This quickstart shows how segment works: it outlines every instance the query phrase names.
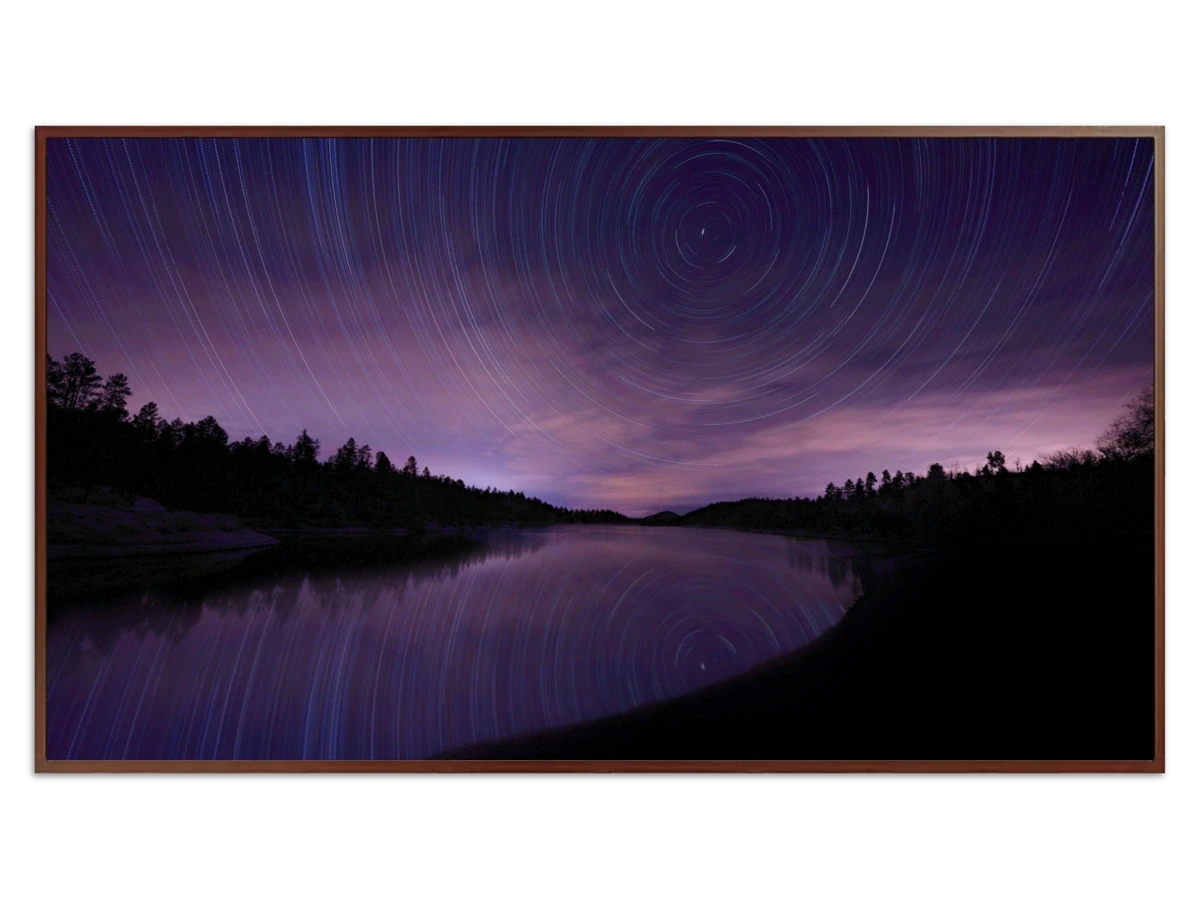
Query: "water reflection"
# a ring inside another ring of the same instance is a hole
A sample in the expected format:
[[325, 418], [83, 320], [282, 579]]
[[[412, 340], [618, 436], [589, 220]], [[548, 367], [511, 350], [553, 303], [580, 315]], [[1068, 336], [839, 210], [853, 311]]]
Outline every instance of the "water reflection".
[[847, 588], [854, 597], [861, 595], [864, 582], [874, 569], [876, 563], [872, 557], [844, 543], [831, 543], [820, 540], [791, 540], [788, 547], [788, 561], [796, 570], [826, 578], [835, 589]]
[[227, 583], [153, 590], [122, 598], [62, 604], [50, 622], [48, 637], [48, 755], [55, 758], [420, 758], [466, 744], [592, 719], [694, 690], [812, 641], [837, 622], [861, 591], [868, 560], [822, 541], [711, 531], [625, 527], [574, 527], [492, 533], [474, 552], [438, 562], [354, 570], [305, 570], [232, 576]]

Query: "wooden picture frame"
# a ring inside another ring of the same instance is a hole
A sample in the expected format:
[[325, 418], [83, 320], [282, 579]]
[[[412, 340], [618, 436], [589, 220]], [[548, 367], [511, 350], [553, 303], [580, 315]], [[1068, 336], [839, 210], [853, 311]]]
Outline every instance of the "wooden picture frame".
[[[623, 773], [684, 772], [794, 773], [817, 772], [864, 773], [874, 772], [1043, 773], [1067, 772], [1160, 773], [1165, 771], [1165, 474], [1164, 464], [1165, 404], [1164, 351], [1165, 329], [1165, 125], [968, 126], [664, 125], [660, 126], [578, 125], [427, 125], [368, 126], [276, 125], [38, 125], [35, 129], [35, 272], [34, 571], [35, 579], [34, 766], [37, 773], [126, 773], [467, 772], [604, 772]], [[1154, 145], [1154, 202], [1156, 254], [1154, 324], [1157, 440], [1154, 467], [1154, 566], [1156, 570], [1156, 733], [1153, 759], [1093, 761], [939, 761], [837, 760], [809, 761], [253, 761], [68, 761], [47, 759], [47, 597], [46, 349], [47, 345], [47, 141], [66, 137], [208, 138], [451, 137], [841, 137], [1103, 138], [1126, 137], [1152, 138]]]

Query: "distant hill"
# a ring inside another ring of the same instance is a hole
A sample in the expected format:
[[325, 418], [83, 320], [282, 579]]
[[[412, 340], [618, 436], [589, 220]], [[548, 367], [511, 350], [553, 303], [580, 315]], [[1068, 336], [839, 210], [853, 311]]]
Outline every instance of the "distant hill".
[[638, 520], [639, 524], [648, 525], [658, 525], [671, 524], [678, 520], [681, 516], [671, 511], [664, 511], [648, 516]]

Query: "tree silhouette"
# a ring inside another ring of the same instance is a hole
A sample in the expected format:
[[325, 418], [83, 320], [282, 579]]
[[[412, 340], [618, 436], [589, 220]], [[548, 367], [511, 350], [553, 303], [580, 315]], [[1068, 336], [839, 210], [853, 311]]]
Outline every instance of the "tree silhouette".
[[46, 361], [47, 397], [49, 405], [53, 408], [62, 408], [66, 386], [65, 370], [64, 365], [47, 353]]
[[228, 434], [211, 415], [206, 417], [197, 422], [183, 425], [180, 447], [193, 449], [197, 452], [209, 454], [225, 451], [228, 445]]
[[159, 429], [158, 436], [158, 441], [163, 449], [173, 449], [179, 446], [183, 435], [184, 427], [184, 422], [178, 417], [168, 422], [163, 422]]
[[359, 447], [355, 458], [354, 469], [357, 472], [366, 472], [372, 470], [372, 455], [371, 448], [368, 444], [364, 444]]
[[48, 466], [51, 491], [69, 491], [73, 500], [86, 502], [96, 486], [106, 486], [119, 493], [152, 496], [168, 507], [243, 515], [251, 526], [321, 527], [355, 525], [394, 529], [401, 526], [421, 529], [430, 521], [441, 524], [611, 522], [627, 520], [610, 510], [567, 510], [515, 492], [468, 486], [445, 475], [433, 477], [426, 466], [418, 489], [416, 457], [410, 457], [404, 471], [398, 473], [384, 451], [372, 455], [371, 447], [350, 439], [324, 464], [320, 463], [321, 443], [304, 430], [288, 448], [264, 435], [229, 443], [228, 434], [211, 415], [197, 422], [163, 421], [157, 405], [149, 401], [131, 418], [120, 405], [127, 397], [127, 379], [115, 375], [102, 383], [91, 361], [77, 354], [60, 362], [47, 358]]
[[[419, 475], [415, 455], [398, 472], [387, 456], [349, 438], [325, 466], [319, 463], [321, 444], [304, 430], [288, 448], [264, 435], [232, 443], [215, 418], [164, 421], [157, 406], [149, 401], [131, 418], [123, 405], [130, 395], [127, 379], [115, 375], [102, 381], [91, 360], [75, 353], [59, 361], [47, 358], [48, 470], [52, 492], [66, 490], [85, 501], [98, 485], [133, 495], [152, 496], [168, 507], [243, 515], [251, 526], [422, 528], [428, 523], [453, 524], [521, 522], [533, 524], [626, 520], [610, 510], [565, 510], [517, 492], [469, 486], [445, 474], [432, 476], [426, 466]], [[827, 484], [820, 498], [757, 499], [714, 504], [672, 520], [672, 525], [702, 524], [918, 539], [927, 543], [959, 542], [974, 546], [997, 540], [1032, 539], [1061, 540], [1075, 532], [1099, 540], [1143, 535], [1153, 525], [1153, 393], [1142, 390], [1100, 438], [1100, 450], [1073, 447], [1053, 453], [994, 480], [957, 472], [951, 478], [938, 462], [929, 466], [927, 477], [886, 469], [880, 482], [871, 471], [862, 479]], [[1004, 453], [991, 451], [978, 475], [1006, 473]]]
[[1147, 385], [1125, 404], [1125, 412], [1114, 421], [1103, 433], [1098, 442], [1100, 453], [1105, 458], [1125, 461], [1152, 456], [1154, 449], [1155, 432], [1154, 417], [1154, 390], [1152, 385]]
[[49, 395], [52, 403], [66, 410], [81, 410], [92, 406], [97, 398], [97, 393], [102, 381], [92, 360], [77, 351], [65, 357], [61, 365], [55, 364], [48, 373]]
[[321, 445], [320, 441], [312, 438], [305, 428], [291, 447], [290, 453], [293, 463], [301, 470], [308, 470], [317, 467]]
[[132, 394], [127, 378], [123, 373], [115, 373], [109, 377], [100, 390], [98, 398], [99, 408], [104, 412], [124, 420], [127, 416], [126, 406], [127, 400]]
[[333, 468], [341, 474], [346, 474], [353, 470], [357, 464], [359, 448], [355, 440], [352, 436], [337, 451], [331, 460]]
[[395, 469], [389, 458], [384, 451], [380, 450], [376, 455], [375, 466], [375, 471], [382, 475], [387, 475], [393, 473]]
[[157, 404], [153, 402], [147, 402], [132, 419], [133, 425], [145, 440], [157, 435], [161, 422], [158, 410]]
[[1092, 449], [1072, 446], [1048, 454], [1045, 459], [1045, 467], [1052, 470], [1068, 470], [1091, 467], [1099, 463], [1101, 456]]

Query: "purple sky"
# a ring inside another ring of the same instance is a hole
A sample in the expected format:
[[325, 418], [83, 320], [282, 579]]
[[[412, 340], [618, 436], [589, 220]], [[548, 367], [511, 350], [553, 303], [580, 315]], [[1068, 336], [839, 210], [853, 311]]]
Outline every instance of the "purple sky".
[[923, 471], [931, 461], [975, 467], [994, 448], [1028, 462], [1066, 445], [1091, 443], [1128, 397], [1151, 379], [1153, 350], [1153, 142], [1133, 139], [574, 140], [51, 139], [48, 143], [49, 351], [57, 356], [78, 350], [131, 378], [134, 408], [153, 399], [166, 417], [216, 417], [235, 439], [264, 434], [288, 444], [305, 427], [331, 452], [348, 437], [475, 484], [516, 489], [573, 507], [607, 507], [635, 515], [741, 497], [818, 495], [826, 484], [888, 469]]

